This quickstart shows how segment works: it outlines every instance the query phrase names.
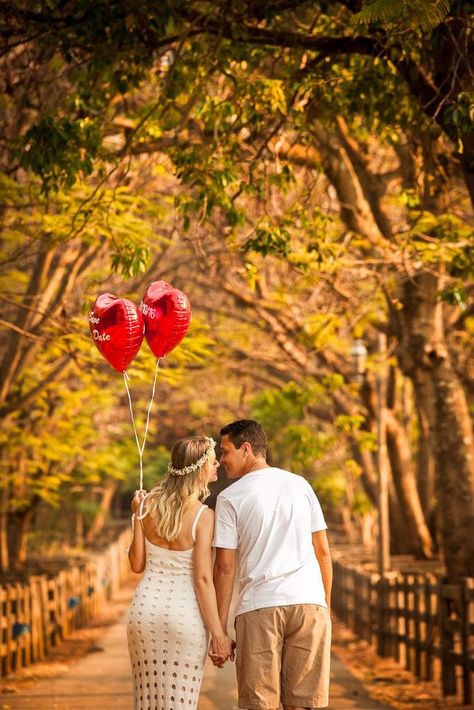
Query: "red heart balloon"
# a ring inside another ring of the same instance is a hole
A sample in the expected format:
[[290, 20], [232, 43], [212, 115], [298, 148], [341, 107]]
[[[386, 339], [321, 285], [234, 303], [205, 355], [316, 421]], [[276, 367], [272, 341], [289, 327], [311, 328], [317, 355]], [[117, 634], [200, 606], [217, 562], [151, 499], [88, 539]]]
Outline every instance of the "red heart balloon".
[[89, 317], [91, 334], [97, 347], [105, 359], [119, 372], [124, 372], [138, 353], [144, 336], [144, 326], [143, 317], [137, 306], [129, 300], [116, 297], [108, 293], [99, 295], [92, 307]]
[[142, 312], [145, 325], [145, 337], [150, 348], [157, 358], [163, 357], [182, 341], [187, 331], [191, 317], [191, 307], [188, 299], [181, 291], [164, 281], [152, 282], [147, 289], [140, 304], [140, 308]]

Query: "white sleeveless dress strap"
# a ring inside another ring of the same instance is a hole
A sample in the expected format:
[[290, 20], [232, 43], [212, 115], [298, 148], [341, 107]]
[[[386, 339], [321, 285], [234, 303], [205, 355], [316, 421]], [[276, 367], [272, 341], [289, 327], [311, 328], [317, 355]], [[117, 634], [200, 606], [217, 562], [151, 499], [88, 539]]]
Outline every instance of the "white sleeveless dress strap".
[[208, 506], [204, 505], [202, 505], [200, 509], [198, 511], [195, 517], [192, 528], [192, 539], [194, 543], [195, 541], [195, 536], [196, 532], [197, 524], [201, 515], [203, 512]]

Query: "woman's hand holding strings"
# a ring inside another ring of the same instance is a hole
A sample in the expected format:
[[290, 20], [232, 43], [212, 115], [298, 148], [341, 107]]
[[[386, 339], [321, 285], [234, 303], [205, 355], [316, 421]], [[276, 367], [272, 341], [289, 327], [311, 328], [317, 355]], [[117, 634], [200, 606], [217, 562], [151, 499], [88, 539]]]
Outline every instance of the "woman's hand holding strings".
[[136, 490], [133, 498], [131, 504], [131, 509], [133, 514], [136, 514], [142, 501], [145, 497], [147, 495], [147, 491], [143, 489], [139, 489], [141, 490]]

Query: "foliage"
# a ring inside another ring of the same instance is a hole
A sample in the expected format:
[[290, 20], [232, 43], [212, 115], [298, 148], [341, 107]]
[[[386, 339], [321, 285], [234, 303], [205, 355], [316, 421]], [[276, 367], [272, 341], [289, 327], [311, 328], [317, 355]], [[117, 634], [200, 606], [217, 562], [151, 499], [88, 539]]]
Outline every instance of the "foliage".
[[[401, 363], [410, 302], [404, 295], [419, 276], [443, 274], [433, 292], [445, 324], [445, 350], [466, 382], [469, 374], [466, 331], [472, 287], [471, 233], [461, 178], [469, 175], [472, 122], [469, 57], [459, 53], [467, 33], [465, 12], [458, 3], [376, 0], [354, 14], [351, 3], [323, 2], [316, 14], [311, 3], [133, 2], [80, 1], [70, 3], [48, 2], [38, 12], [18, 3], [0, 10], [7, 87], [1, 98], [6, 120], [0, 157], [2, 244], [0, 284], [7, 308], [1, 338], [9, 355], [1, 364], [6, 375], [3, 400], [5, 458], [10, 510], [34, 504], [36, 497], [54, 505], [74, 487], [106, 486], [113, 478], [129, 489], [136, 460], [122, 385], [90, 346], [84, 317], [96, 293], [109, 289], [137, 299], [151, 279], [167, 278], [191, 295], [194, 316], [189, 335], [162, 365], [146, 466], [147, 484], [154, 480], [174, 436], [217, 430], [218, 422], [252, 413], [267, 426], [274, 460], [309, 477], [332, 510], [344, 505], [356, 516], [372, 494], [370, 468], [375, 462], [374, 376], [384, 370], [375, 353], [378, 331], [385, 332]], [[139, 429], [143, 431], [153, 360], [145, 346], [130, 369]], [[413, 445], [406, 460], [412, 474], [419, 454], [414, 436], [419, 401], [406, 409], [397, 385], [391, 392], [391, 413]], [[371, 353], [363, 389], [352, 381], [351, 347], [354, 336], [363, 337]], [[402, 377], [416, 383], [430, 370], [425, 361], [421, 373], [412, 358]], [[419, 324], [411, 324], [410, 342], [420, 342]], [[97, 498], [84, 492], [83, 505], [97, 506]], [[397, 499], [402, 514], [410, 506]]]
[[[325, 383], [317, 384], [309, 381], [302, 385], [292, 382], [277, 390], [266, 389], [257, 396], [252, 403], [251, 414], [264, 424], [268, 436], [270, 460], [279, 466], [285, 466], [289, 469], [304, 476], [310, 480], [327, 514], [336, 518], [341, 506], [346, 506], [356, 514], [369, 511], [371, 507], [366, 498], [360, 485], [360, 470], [354, 461], [344, 460], [343, 448], [341, 449], [339, 432], [359, 432], [363, 419], [361, 415], [335, 417], [334, 426], [329, 423], [323, 424], [316, 419], [312, 413], [311, 404], [317, 401], [319, 405], [330, 400], [330, 393], [334, 385], [328, 377]], [[361, 438], [368, 435], [361, 432]], [[348, 489], [348, 478], [351, 483]]]
[[395, 24], [399, 29], [420, 27], [423, 31], [429, 31], [433, 29], [443, 21], [448, 13], [451, 4], [450, 0], [397, 0], [373, 0], [365, 5], [359, 13], [355, 15], [354, 21], [361, 24], [368, 24], [376, 22]]
[[100, 145], [101, 139], [98, 128], [89, 120], [74, 121], [67, 117], [57, 117], [46, 115], [26, 132], [20, 143], [18, 150], [20, 165], [26, 169], [30, 169], [41, 178], [43, 191], [47, 192], [52, 185], [57, 189], [61, 187], [70, 188], [75, 184], [78, 177], [87, 177], [93, 172], [93, 160], [96, 156]]

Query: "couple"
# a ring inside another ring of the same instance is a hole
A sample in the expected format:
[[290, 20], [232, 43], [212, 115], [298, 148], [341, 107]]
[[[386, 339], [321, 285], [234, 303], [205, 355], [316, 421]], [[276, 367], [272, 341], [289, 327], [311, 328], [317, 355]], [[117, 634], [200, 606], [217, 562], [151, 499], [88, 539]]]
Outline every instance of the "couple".
[[[324, 518], [318, 501], [309, 483], [301, 477], [266, 464], [266, 435], [259, 422], [239, 419], [221, 429], [221, 462], [229, 479], [238, 479], [218, 496], [215, 514], [199, 501], [209, 495], [208, 483], [217, 480], [216, 443], [209, 437], [193, 437], [175, 442], [166, 477], [148, 494], [138, 490], [132, 502], [134, 534], [128, 557], [133, 571], [144, 573], [131, 603], [128, 621], [128, 640], [134, 684], [134, 710], [189, 710], [197, 707], [206, 653], [219, 668], [228, 660], [234, 660], [234, 642], [225, 634], [238, 561], [238, 598], [235, 611], [236, 655], [239, 707], [251, 710], [275, 710], [280, 706], [295, 710], [324, 707], [328, 705], [329, 661], [331, 625], [329, 612], [332, 570]], [[212, 547], [217, 548], [213, 571]]]

